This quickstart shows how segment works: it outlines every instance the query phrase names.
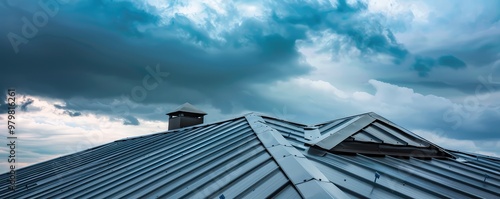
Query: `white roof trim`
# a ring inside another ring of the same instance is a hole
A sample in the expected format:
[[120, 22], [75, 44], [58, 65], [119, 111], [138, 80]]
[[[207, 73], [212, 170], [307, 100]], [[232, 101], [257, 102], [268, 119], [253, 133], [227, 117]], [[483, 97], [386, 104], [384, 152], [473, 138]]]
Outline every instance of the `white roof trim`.
[[309, 143], [309, 144], [320, 147], [327, 150], [331, 149], [355, 133], [364, 128], [376, 119], [368, 115], [362, 115], [355, 118], [333, 130], [324, 134], [324, 135], [317, 139]]

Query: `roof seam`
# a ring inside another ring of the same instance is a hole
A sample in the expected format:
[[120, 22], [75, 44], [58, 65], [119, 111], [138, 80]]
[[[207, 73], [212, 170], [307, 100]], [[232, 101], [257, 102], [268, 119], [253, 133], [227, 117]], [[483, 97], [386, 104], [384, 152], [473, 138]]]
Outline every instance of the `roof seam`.
[[[349, 198], [346, 194], [332, 183], [328, 178], [299, 151], [288, 142], [279, 132], [268, 125], [262, 117], [254, 114], [245, 115], [247, 121], [259, 140], [264, 146], [266, 150], [277, 164], [293, 185], [300, 193], [302, 197], [307, 198]], [[314, 186], [314, 183], [318, 183], [322, 181], [321, 186]]]

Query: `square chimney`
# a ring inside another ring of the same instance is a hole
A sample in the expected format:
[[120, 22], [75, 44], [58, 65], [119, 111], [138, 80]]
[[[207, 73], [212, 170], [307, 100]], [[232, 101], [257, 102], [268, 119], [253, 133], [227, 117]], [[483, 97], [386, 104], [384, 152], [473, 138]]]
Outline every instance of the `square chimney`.
[[191, 126], [201, 124], [204, 122], [204, 117], [207, 113], [204, 112], [198, 109], [192, 105], [188, 103], [185, 103], [173, 111], [165, 114], [169, 116], [169, 125], [168, 130], [172, 130]]

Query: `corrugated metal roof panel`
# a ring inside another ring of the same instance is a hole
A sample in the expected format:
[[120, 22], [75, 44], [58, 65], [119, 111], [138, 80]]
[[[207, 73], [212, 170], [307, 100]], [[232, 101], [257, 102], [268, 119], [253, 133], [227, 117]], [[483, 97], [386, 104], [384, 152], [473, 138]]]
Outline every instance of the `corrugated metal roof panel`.
[[[390, 157], [370, 157], [361, 155], [351, 156], [328, 154], [323, 157], [319, 157], [307, 156], [312, 160], [317, 163], [317, 167], [331, 179], [333, 179], [335, 184], [344, 189], [349, 189], [349, 192], [355, 192], [364, 197], [377, 198], [411, 197], [420, 198], [475, 198], [479, 197], [484, 198], [495, 198], [499, 197], [498, 186], [482, 182], [478, 179], [469, 178], [458, 173], [434, 166], [434, 162], [457, 162], [454, 160], [439, 160], [435, 159], [427, 160], [421, 160], [413, 158], [407, 159], [401, 159]], [[380, 173], [380, 178], [375, 182], [374, 172]], [[357, 186], [349, 184], [353, 180]]]
[[[265, 197], [282, 194], [295, 195], [299, 194], [295, 189], [290, 187], [290, 182], [273, 158], [266, 150], [250, 127], [245, 118], [238, 118], [233, 120], [202, 126], [118, 141], [110, 143], [91, 149], [17, 170], [18, 182], [18, 190], [14, 192], [8, 191], [6, 182], [2, 181], [3, 188], [0, 194], [0, 198], [81, 198], [158, 197], [162, 198], [197, 197], [218, 197], [223, 194], [225, 198], [242, 197]], [[6, 174], [0, 176], [6, 178]]]
[[264, 145], [266, 149], [271, 155], [302, 196], [306, 198], [348, 198], [348, 196], [346, 195], [333, 184], [316, 168], [312, 164], [303, 154], [296, 149], [276, 130], [267, 125], [267, 122], [262, 117], [252, 114], [246, 115], [246, 117], [251, 127], [257, 135], [259, 139]]
[[334, 133], [354, 122], [362, 116], [364, 115], [359, 115], [361, 116], [354, 116], [352, 117], [335, 120], [324, 124], [316, 125], [320, 127], [319, 128], [321, 134]]
[[[500, 159], [472, 154], [453, 152], [448, 152], [467, 161], [461, 161], [450, 158], [440, 159], [432, 158], [428, 159], [408, 158], [404, 159], [389, 156], [375, 157], [358, 154], [345, 155], [341, 154], [334, 154], [326, 150], [318, 149], [313, 153], [308, 153], [308, 149], [301, 152], [330, 180], [339, 188], [352, 198], [500, 198]], [[408, 134], [400, 133], [405, 137], [395, 137], [376, 135], [369, 135], [376, 139], [397, 141], [420, 147], [427, 142]], [[282, 132], [282, 128], [278, 128], [284, 137], [295, 142], [294, 146], [301, 149], [308, 140], [300, 139], [302, 135], [301, 127], [299, 125]], [[322, 124], [324, 131], [329, 131], [336, 126], [346, 123], [355, 117], [333, 121], [336, 125]], [[376, 121], [368, 126], [373, 128], [374, 123], [379, 130], [385, 130], [379, 126], [388, 127], [392, 131], [404, 131], [404, 129], [396, 129], [392, 126], [388, 126], [383, 122]], [[282, 126], [281, 121], [266, 118], [266, 123], [271, 123], [275, 126]], [[375, 173], [380, 177], [375, 181]], [[287, 137], [288, 133], [294, 136]], [[395, 133], [387, 131], [391, 134]]]
[[276, 195], [275, 199], [290, 199], [301, 198], [301, 197], [292, 184], [287, 184], [286, 187], [285, 187]]
[[[27, 167], [18, 170], [18, 192], [7, 191], [7, 181], [1, 181], [0, 198], [117, 198], [121, 197], [134, 198], [142, 197], [153, 198], [289, 198], [314, 197], [318, 196], [329, 198], [337, 196], [356, 198], [500, 198], [500, 159], [481, 155], [454, 151], [446, 151], [459, 158], [431, 158], [421, 159], [410, 156], [406, 158], [397, 158], [383, 153], [376, 156], [363, 155], [359, 153], [341, 154], [335, 151], [314, 146], [304, 137], [306, 125], [286, 121], [270, 117], [248, 116], [211, 124], [194, 126], [167, 132], [120, 140], [80, 152]], [[376, 144], [403, 145], [407, 148], [416, 147], [433, 147], [434, 145], [406, 130], [394, 125], [382, 117], [369, 113], [316, 125], [324, 138], [343, 129], [356, 129], [343, 141]], [[374, 118], [374, 122], [363, 123], [363, 127], [352, 127], [352, 125], [362, 125], [357, 121], [366, 116]], [[8, 174], [1, 174], [0, 178], [7, 179]]]

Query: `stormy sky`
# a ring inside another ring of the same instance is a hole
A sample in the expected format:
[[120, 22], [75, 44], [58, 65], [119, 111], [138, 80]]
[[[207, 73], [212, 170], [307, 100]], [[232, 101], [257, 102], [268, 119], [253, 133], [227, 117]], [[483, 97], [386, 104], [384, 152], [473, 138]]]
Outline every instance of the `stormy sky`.
[[[406, 0], [348, 1], [344, 0], [304, 1], [234, 1], [212, 0], [203, 1], [121, 0], [0, 0], [0, 64], [0, 90], [15, 88], [18, 94], [17, 132], [19, 137], [19, 165], [24, 166], [126, 137], [148, 134], [167, 130], [167, 120], [165, 113], [183, 103], [190, 102], [208, 113], [208, 123], [254, 111], [306, 124], [312, 124], [366, 112], [375, 112], [443, 147], [498, 156], [500, 152], [500, 22], [500, 1], [493, 0], [437, 1]], [[6, 130], [6, 98], [0, 101], [1, 127]], [[7, 147], [1, 147], [0, 154], [7, 155]], [[2, 161], [2, 172], [8, 168]]]

